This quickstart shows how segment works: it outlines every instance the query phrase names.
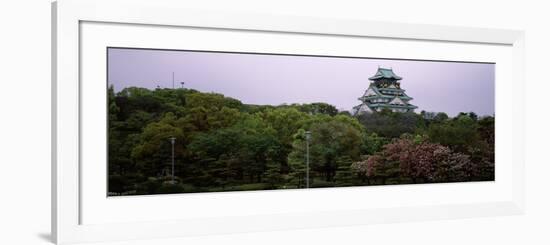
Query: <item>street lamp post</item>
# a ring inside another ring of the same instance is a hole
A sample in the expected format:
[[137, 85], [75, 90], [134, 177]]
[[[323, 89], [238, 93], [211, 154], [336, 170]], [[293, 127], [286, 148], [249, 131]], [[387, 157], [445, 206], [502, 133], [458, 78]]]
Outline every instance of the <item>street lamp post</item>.
[[175, 183], [174, 178], [175, 166], [174, 162], [175, 164], [174, 157], [174, 147], [176, 138], [175, 137], [171, 137], [168, 139], [170, 139], [172, 147], [172, 155], [171, 159], [172, 169], [171, 173], [172, 177], [172, 184], [174, 184]]
[[309, 146], [311, 137], [311, 133], [310, 131], [306, 131], [305, 133], [306, 141], [306, 188], [309, 188]]

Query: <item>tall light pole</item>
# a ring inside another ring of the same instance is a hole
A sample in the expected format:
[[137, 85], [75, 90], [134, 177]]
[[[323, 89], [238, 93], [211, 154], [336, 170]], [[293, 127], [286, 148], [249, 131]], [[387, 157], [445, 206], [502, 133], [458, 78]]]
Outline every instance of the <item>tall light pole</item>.
[[306, 188], [309, 188], [309, 146], [311, 137], [311, 133], [310, 131], [306, 131], [305, 133], [306, 141]]
[[172, 169], [171, 173], [172, 175], [172, 184], [176, 183], [174, 181], [175, 176], [174, 178], [175, 167], [174, 154], [174, 147], [176, 138], [175, 137], [171, 137], [168, 139], [170, 139], [172, 147], [172, 155], [171, 159]]
[[175, 75], [173, 71], [172, 74], [172, 89], [175, 89]]

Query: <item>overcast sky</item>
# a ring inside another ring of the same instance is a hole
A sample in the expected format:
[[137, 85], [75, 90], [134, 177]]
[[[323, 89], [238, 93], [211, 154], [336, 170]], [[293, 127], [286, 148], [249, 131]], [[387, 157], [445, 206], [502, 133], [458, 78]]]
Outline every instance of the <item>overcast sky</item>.
[[358, 99], [369, 86], [369, 77], [375, 74], [378, 67], [392, 68], [395, 73], [403, 78], [400, 87], [406, 90], [406, 94], [414, 99], [410, 102], [419, 107], [416, 112], [423, 110], [446, 113], [453, 116], [462, 111], [467, 112], [472, 111], [480, 115], [493, 115], [495, 109], [494, 64], [403, 60], [321, 57], [245, 54], [134, 49], [117, 49], [109, 48], [108, 53], [108, 83], [114, 85], [116, 92], [130, 86], [144, 87], [152, 89], [158, 87], [172, 87], [172, 72], [175, 72], [176, 87], [181, 87], [180, 82], [185, 82], [185, 87], [205, 92], [214, 92], [238, 99], [247, 104], [268, 104], [273, 105], [297, 103], [325, 102], [333, 105], [342, 110], [350, 110], [361, 102]]

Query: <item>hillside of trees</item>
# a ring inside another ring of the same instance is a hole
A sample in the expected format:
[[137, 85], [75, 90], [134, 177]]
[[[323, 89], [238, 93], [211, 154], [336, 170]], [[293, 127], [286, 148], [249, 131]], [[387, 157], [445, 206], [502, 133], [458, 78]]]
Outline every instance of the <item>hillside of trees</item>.
[[[356, 117], [345, 111], [338, 111], [334, 106], [324, 103], [296, 104], [275, 106], [242, 104], [239, 100], [212, 93], [204, 93], [189, 89], [150, 89], [131, 87], [115, 92], [111, 86], [108, 90], [109, 123], [108, 128], [108, 162], [109, 176], [108, 187], [110, 196], [173, 193], [304, 188], [306, 172], [306, 131], [311, 132], [309, 152], [310, 166], [310, 187], [329, 187], [474, 181], [494, 181], [494, 117], [479, 117], [473, 113], [463, 113], [450, 117], [444, 113], [395, 113], [388, 111], [363, 115]], [[171, 170], [172, 148], [170, 137], [174, 137], [175, 181], [171, 181]]]

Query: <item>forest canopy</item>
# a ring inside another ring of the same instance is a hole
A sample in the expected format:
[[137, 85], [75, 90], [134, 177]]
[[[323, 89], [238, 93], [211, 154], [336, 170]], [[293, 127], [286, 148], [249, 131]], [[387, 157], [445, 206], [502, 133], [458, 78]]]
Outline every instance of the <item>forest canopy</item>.
[[[480, 117], [472, 112], [464, 112], [452, 117], [444, 113], [413, 112], [399, 113], [384, 111], [354, 116], [351, 112], [337, 110], [335, 106], [325, 103], [269, 105], [250, 105], [221, 94], [205, 93], [190, 89], [151, 89], [131, 87], [115, 92], [112, 86], [108, 88], [108, 141], [109, 195], [130, 195], [224, 191], [304, 188], [306, 184], [306, 158], [309, 158], [309, 187], [331, 187], [394, 184], [428, 183], [494, 180], [494, 116]], [[174, 181], [172, 181], [172, 148], [174, 159]], [[173, 149], [170, 138], [174, 138]]]

